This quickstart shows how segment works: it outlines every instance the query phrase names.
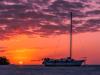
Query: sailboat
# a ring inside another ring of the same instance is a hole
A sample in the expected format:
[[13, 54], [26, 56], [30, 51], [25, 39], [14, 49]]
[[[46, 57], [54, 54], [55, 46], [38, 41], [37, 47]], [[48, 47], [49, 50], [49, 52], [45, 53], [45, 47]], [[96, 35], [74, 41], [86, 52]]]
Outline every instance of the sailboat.
[[42, 64], [46, 66], [80, 66], [84, 64], [85, 63], [85, 59], [79, 60], [81, 59], [77, 60], [72, 58], [72, 12], [69, 14], [71, 15], [70, 20], [71, 18], [70, 25], [71, 23], [70, 30], [70, 52], [69, 50], [70, 54], [69, 52], [69, 57], [62, 59], [54, 59], [48, 58], [44, 58]]

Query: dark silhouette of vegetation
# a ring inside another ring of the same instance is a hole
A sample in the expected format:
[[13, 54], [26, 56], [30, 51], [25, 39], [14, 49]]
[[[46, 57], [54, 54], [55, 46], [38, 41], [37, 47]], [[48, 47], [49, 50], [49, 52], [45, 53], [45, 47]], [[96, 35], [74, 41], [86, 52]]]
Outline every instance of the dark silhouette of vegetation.
[[9, 60], [5, 57], [0, 57], [0, 65], [9, 65], [10, 64]]

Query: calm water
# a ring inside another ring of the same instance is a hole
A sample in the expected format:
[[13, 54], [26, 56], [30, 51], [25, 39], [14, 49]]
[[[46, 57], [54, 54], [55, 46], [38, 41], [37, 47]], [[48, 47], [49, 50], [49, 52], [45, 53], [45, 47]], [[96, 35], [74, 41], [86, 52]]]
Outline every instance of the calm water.
[[100, 75], [100, 66], [88, 66], [74, 67], [51, 67], [37, 66], [18, 66], [11, 65], [7, 66], [0, 66], [0, 75]]

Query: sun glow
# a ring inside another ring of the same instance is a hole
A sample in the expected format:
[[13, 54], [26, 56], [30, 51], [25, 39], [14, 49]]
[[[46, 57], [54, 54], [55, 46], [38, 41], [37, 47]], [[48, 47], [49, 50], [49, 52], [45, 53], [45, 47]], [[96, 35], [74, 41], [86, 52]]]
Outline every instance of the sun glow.
[[29, 63], [27, 64], [33, 63], [31, 61], [32, 59], [36, 59], [38, 56], [36, 55], [38, 55], [36, 51], [38, 50], [35, 49], [19, 49], [15, 50], [11, 50], [9, 53], [10, 55], [9, 58], [11, 59], [12, 63], [17, 64], [21, 64], [19, 65], [26, 64]]
[[19, 64], [22, 65], [24, 64], [23, 61], [19, 61]]

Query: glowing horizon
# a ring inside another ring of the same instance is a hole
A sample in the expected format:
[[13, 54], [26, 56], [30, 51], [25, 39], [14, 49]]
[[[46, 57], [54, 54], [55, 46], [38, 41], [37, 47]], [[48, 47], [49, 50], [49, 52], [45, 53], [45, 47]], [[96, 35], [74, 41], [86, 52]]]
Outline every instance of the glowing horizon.
[[[22, 64], [41, 64], [43, 58], [47, 57], [54, 58], [65, 58], [69, 56], [69, 36], [65, 34], [66, 35], [64, 35], [53, 37], [44, 38], [44, 37], [31, 38], [24, 35], [17, 36], [9, 40], [1, 41], [0, 42], [1, 45], [5, 51], [4, 52], [0, 52], [1, 57], [2, 55], [7, 57], [11, 62], [13, 64], [19, 64], [20, 61], [24, 63]], [[100, 62], [100, 61], [96, 61], [97, 57], [99, 60], [99, 49], [98, 51], [99, 44], [98, 40], [96, 40], [95, 41], [96, 37], [94, 35], [98, 34], [99, 34], [100, 33], [98, 32], [96, 33], [91, 34], [89, 33], [77, 34], [73, 35], [73, 58], [78, 59], [85, 57], [87, 57], [87, 63], [90, 64], [99, 64]], [[31, 61], [33, 60], [40, 60], [38, 61]], [[100, 36], [98, 35], [98, 39], [100, 38]], [[94, 39], [89, 39], [92, 37]], [[85, 42], [88, 41], [88, 43]], [[98, 46], [97, 44], [98, 41]], [[92, 44], [87, 44], [90, 43]], [[93, 58], [95, 59], [92, 59]]]

